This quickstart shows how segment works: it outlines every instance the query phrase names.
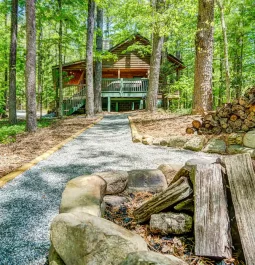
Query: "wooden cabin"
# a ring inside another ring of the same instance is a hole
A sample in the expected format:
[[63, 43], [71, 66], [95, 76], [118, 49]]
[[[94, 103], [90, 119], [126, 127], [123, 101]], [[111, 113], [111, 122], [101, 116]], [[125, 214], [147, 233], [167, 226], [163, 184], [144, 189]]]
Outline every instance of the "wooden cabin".
[[[132, 49], [128, 49], [132, 45], [143, 45], [143, 48], [149, 48], [150, 44], [149, 40], [136, 33], [132, 38], [127, 39], [124, 41], [109, 49], [115, 59], [103, 60], [102, 79], [102, 99], [103, 109], [110, 111], [124, 111], [138, 109], [142, 109], [144, 106], [144, 101], [147, 94], [148, 84], [148, 80], [150, 72], [150, 53], [142, 53], [138, 50]], [[63, 64], [64, 78], [64, 111], [66, 115], [69, 115], [85, 104], [85, 91], [86, 87], [85, 60], [74, 62]], [[182, 62], [174, 56], [169, 54], [168, 59], [175, 67], [176, 72], [177, 72], [185, 68]], [[59, 67], [55, 67], [56, 71]], [[159, 92], [159, 98], [161, 96]]]

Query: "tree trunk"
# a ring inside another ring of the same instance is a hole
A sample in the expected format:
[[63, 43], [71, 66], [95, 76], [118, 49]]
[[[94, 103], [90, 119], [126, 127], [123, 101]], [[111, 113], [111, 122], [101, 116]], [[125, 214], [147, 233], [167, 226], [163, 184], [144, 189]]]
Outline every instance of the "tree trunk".
[[94, 0], [89, 0], [88, 3], [88, 9], [87, 30], [87, 40], [86, 61], [86, 111], [87, 117], [93, 117], [94, 115], [94, 100], [93, 79], [93, 38], [94, 30], [95, 10], [95, 4]]
[[39, 30], [38, 47], [38, 99], [37, 103], [38, 105], [38, 109], [40, 112], [40, 118], [42, 118], [42, 97], [43, 85], [42, 78], [43, 74], [42, 63], [43, 57], [42, 59], [43, 54], [42, 45], [43, 31], [41, 23], [41, 18], [39, 21]]
[[101, 92], [102, 78], [102, 60], [101, 56], [103, 47], [103, 9], [99, 7], [97, 7], [97, 30], [96, 43], [97, 57], [98, 55], [95, 65], [95, 82], [94, 93], [95, 109], [95, 113], [102, 112]]
[[198, 16], [198, 20], [196, 38], [195, 44], [196, 48], [195, 69], [194, 83], [193, 106], [193, 113], [202, 114], [203, 116], [204, 112], [212, 110], [212, 71], [213, 49], [213, 32], [214, 10], [214, 0], [199, 0]]
[[16, 111], [16, 65], [17, 45], [17, 28], [18, 8], [18, 0], [12, 0], [11, 22], [11, 35], [10, 52], [9, 73], [9, 123], [12, 124], [16, 124], [17, 120]]
[[26, 58], [26, 70], [25, 74], [26, 82], [26, 129], [28, 132], [32, 132], [36, 131], [37, 126], [36, 111], [36, 29], [35, 6], [35, 0], [26, 0]]
[[9, 49], [7, 44], [8, 40], [7, 35], [8, 33], [6, 32], [9, 32], [7, 27], [8, 19], [8, 10], [7, 12], [8, 6], [8, 2], [9, 1], [5, 0], [5, 33], [5, 44], [6, 42], [5, 48], [5, 52], [4, 56], [6, 61], [6, 66], [4, 72], [4, 102], [3, 109], [5, 113], [3, 114], [6, 115], [7, 107], [7, 102], [8, 84], [8, 50]]
[[220, 10], [221, 24], [223, 36], [224, 44], [224, 52], [225, 70], [225, 75], [226, 81], [225, 79], [226, 85], [226, 102], [229, 103], [230, 103], [231, 98], [230, 87], [230, 71], [229, 67], [228, 50], [228, 45], [227, 32], [227, 28], [225, 23], [224, 10], [223, 3], [222, 5], [221, 0], [216, 0], [218, 6]]
[[63, 29], [62, 10], [62, 0], [58, 0], [59, 13], [60, 17], [59, 28], [59, 38], [58, 42], [59, 62], [59, 87], [58, 94], [59, 92], [58, 113], [58, 117], [61, 118], [63, 117], [63, 71], [62, 52], [62, 47]]
[[[164, 39], [164, 37], [160, 35], [160, 24], [159, 22], [155, 22], [155, 29], [152, 35], [152, 53], [150, 61], [150, 68], [149, 85], [146, 102], [146, 110], [152, 112], [156, 111], [157, 107], [157, 97], [159, 85], [160, 64], [161, 60], [161, 55]], [[162, 11], [162, 3], [164, 3], [164, 1], [160, 0], [154, 0], [153, 3], [153, 8], [155, 12]]]

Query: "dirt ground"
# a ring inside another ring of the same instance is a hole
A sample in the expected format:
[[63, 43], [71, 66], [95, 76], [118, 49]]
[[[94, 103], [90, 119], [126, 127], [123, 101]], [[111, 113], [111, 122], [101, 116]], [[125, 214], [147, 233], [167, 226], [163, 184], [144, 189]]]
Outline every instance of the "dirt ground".
[[135, 124], [138, 131], [141, 135], [148, 135], [157, 138], [180, 135], [185, 135], [186, 133], [185, 131], [188, 125], [191, 125], [192, 121], [201, 118], [199, 115], [182, 115], [160, 112], [153, 114], [142, 111], [135, 114], [131, 116]]
[[79, 131], [87, 127], [91, 124], [95, 123], [98, 117], [93, 119], [88, 119], [83, 115], [81, 116], [76, 116], [59, 120], [48, 127], [44, 128], [40, 128], [34, 133], [29, 134], [27, 133], [18, 134], [16, 137], [16, 142], [8, 144], [0, 144], [0, 178], [13, 171], [24, 164], [31, 161], [51, 148], [56, 145], [68, 138]]

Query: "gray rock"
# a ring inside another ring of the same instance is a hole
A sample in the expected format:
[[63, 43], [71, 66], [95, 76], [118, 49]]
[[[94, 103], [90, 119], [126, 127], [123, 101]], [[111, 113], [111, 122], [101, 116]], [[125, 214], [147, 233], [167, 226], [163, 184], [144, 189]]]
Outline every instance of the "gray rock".
[[157, 138], [154, 138], [153, 141], [153, 145], [155, 145], [159, 146], [160, 145], [161, 139]]
[[177, 165], [163, 164], [158, 167], [158, 169], [162, 171], [166, 178], [168, 184], [169, 186], [172, 182], [176, 174], [182, 167], [182, 165]]
[[189, 198], [189, 199], [183, 201], [179, 203], [175, 206], [174, 207], [175, 210], [180, 211], [185, 211], [194, 212], [194, 202], [193, 198]]
[[142, 135], [141, 135], [137, 133], [134, 134], [132, 139], [134, 143], [142, 142]]
[[142, 142], [144, 145], [152, 145], [153, 143], [154, 138], [152, 137], [143, 137]]
[[187, 265], [187, 263], [171, 255], [165, 255], [151, 251], [147, 252], [141, 251], [143, 252], [134, 252], [127, 255], [126, 259], [119, 265]]
[[192, 231], [192, 225], [193, 221], [192, 217], [186, 214], [180, 213], [176, 213], [166, 212], [168, 213], [163, 213], [155, 214], [151, 215], [150, 224], [150, 229], [152, 233], [158, 233], [163, 235], [172, 234], [182, 234], [187, 233]]
[[111, 206], [112, 207], [120, 206], [122, 204], [128, 201], [129, 200], [125, 197], [110, 195], [106, 195], [103, 200], [104, 200], [104, 201], [106, 204]]
[[160, 145], [163, 146], [167, 146], [168, 144], [168, 140], [166, 139], [161, 139], [160, 141]]
[[255, 148], [255, 130], [253, 130], [248, 132], [244, 135], [243, 142], [244, 146], [251, 148]]
[[211, 153], [215, 153], [224, 154], [226, 151], [226, 144], [223, 140], [219, 139], [215, 139], [213, 138], [209, 140], [207, 144], [203, 150], [204, 152]]
[[152, 170], [133, 170], [128, 172], [128, 175], [129, 174], [127, 187], [128, 191], [143, 191], [156, 192], [160, 192], [166, 189], [167, 187], [167, 182], [165, 177], [161, 170], [154, 169]]
[[168, 146], [171, 147], [175, 147], [180, 148], [184, 147], [185, 143], [191, 138], [184, 136], [179, 135], [181, 136], [172, 136], [168, 138]]
[[64, 191], [62, 197], [60, 208], [60, 213], [75, 212], [79, 212], [88, 213], [97, 216], [102, 216], [101, 208], [101, 204], [106, 190], [106, 185], [107, 185], [105, 180], [98, 176], [92, 175], [84, 176], [75, 178], [68, 182]]
[[106, 194], [110, 195], [115, 194], [121, 193], [126, 187], [128, 179], [128, 172], [124, 171], [108, 171], [110, 172], [106, 172], [94, 173], [94, 174], [99, 176], [105, 180], [107, 184], [106, 190]]
[[119, 265], [130, 252], [143, 251], [147, 251], [147, 244], [140, 236], [113, 223], [107, 220], [87, 214], [71, 213], [64, 213], [55, 217], [51, 225], [51, 240], [54, 247], [59, 255], [66, 265], [94, 265], [98, 264], [103, 265]]
[[242, 145], [232, 145], [228, 146], [227, 150], [228, 154], [238, 154], [249, 153], [253, 159], [254, 157], [255, 159], [255, 149], [241, 146]]
[[206, 138], [203, 136], [195, 136], [193, 137], [184, 144], [184, 149], [186, 149], [194, 151], [201, 151], [204, 146], [205, 142], [206, 142]]
[[49, 251], [49, 258], [48, 256], [49, 261], [49, 265], [65, 265], [65, 264], [58, 254], [52, 244]]

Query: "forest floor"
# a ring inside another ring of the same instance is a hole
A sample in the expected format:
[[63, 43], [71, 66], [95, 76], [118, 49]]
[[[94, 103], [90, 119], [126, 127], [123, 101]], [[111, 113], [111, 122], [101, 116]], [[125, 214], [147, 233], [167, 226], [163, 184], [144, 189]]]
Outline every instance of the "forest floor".
[[170, 136], [185, 135], [187, 126], [191, 124], [193, 120], [201, 119], [201, 116], [197, 115], [185, 115], [163, 112], [159, 112], [159, 111], [154, 114], [148, 113], [144, 111], [140, 111], [133, 115], [132, 114], [132, 119], [138, 131], [141, 135], [145, 135], [152, 136], [158, 138], [162, 138]]
[[35, 133], [22, 133], [16, 135], [16, 141], [11, 143], [5, 144], [0, 144], [0, 178], [4, 176], [18, 168], [24, 164], [34, 159], [56, 145], [60, 143], [74, 134], [83, 129], [94, 123], [98, 117], [92, 119], [88, 119], [83, 115], [78, 116], [70, 117], [61, 120], [57, 120], [48, 127], [42, 128], [38, 128]]

